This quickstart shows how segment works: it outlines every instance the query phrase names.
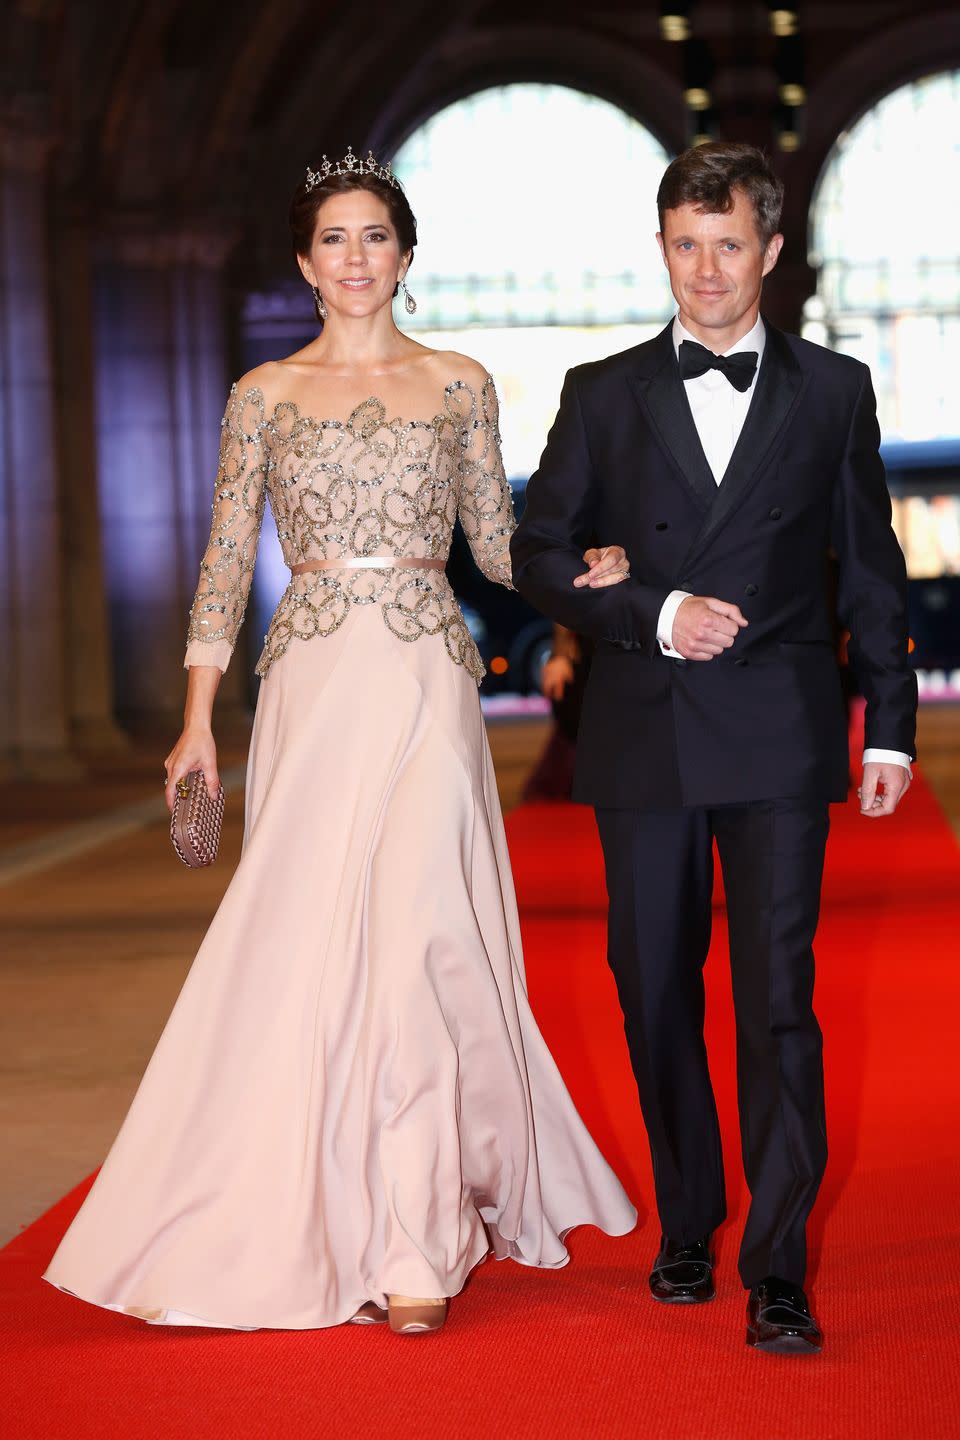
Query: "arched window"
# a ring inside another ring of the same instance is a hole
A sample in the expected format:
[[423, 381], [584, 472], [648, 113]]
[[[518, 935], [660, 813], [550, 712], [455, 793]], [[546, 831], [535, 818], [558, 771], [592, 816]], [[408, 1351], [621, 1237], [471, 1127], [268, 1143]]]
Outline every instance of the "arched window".
[[419, 309], [411, 320], [398, 310], [400, 323], [426, 343], [472, 353], [493, 372], [501, 393], [505, 460], [510, 474], [524, 479], [535, 466], [555, 411], [564, 371], [572, 365], [626, 348], [655, 333], [672, 313], [668, 286], [656, 242], [656, 190], [670, 157], [647, 129], [610, 102], [563, 86], [521, 82], [476, 92], [435, 114], [402, 145], [393, 161], [418, 218], [419, 242], [409, 281]]
[[960, 608], [960, 437], [955, 390], [960, 364], [960, 255], [957, 244], [956, 209], [960, 186], [960, 71], [932, 75], [901, 87], [878, 102], [837, 141], [823, 171], [812, 205], [810, 261], [818, 270], [817, 294], [806, 305], [805, 336], [863, 359], [872, 369], [896, 530], [911, 579], [910, 622], [921, 694], [960, 695], [957, 665], [957, 620]]
[[960, 259], [958, 255], [956, 211], [960, 189], [960, 70], [917, 80], [887, 95], [837, 140], [820, 178], [812, 206], [810, 261], [818, 270], [817, 294], [806, 306], [808, 337], [862, 358], [873, 370], [882, 433], [886, 439], [923, 440], [958, 434], [955, 377], [960, 369]]

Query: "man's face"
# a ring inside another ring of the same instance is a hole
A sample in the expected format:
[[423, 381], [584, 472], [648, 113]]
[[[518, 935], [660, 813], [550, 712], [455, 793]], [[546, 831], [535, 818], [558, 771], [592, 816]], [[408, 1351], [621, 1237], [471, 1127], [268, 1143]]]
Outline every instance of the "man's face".
[[762, 280], [775, 266], [784, 237], [776, 234], [764, 248], [757, 228], [752, 203], [742, 191], [734, 190], [734, 208], [728, 213], [702, 213], [689, 203], [664, 212], [663, 230], [657, 236], [670, 278], [671, 287], [679, 308], [681, 322], [706, 344], [722, 350], [751, 328], [757, 317]]

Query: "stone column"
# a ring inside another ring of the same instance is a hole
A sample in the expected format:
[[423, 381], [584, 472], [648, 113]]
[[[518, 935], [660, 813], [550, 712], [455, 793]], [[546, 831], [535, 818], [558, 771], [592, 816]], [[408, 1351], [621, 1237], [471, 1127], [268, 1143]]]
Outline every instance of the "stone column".
[[817, 276], [807, 261], [808, 235], [810, 220], [811, 191], [803, 156], [798, 152], [779, 152], [774, 162], [786, 185], [781, 227], [786, 241], [776, 269], [765, 288], [763, 309], [779, 327], [799, 335], [803, 324], [804, 304], [816, 290]]
[[[208, 528], [219, 442], [219, 423], [228, 387], [221, 273], [229, 246], [223, 237], [197, 233], [169, 235], [143, 232], [110, 235], [97, 268], [96, 293], [97, 396], [96, 401], [100, 505], [108, 586], [117, 712], [131, 718], [164, 715], [174, 723], [182, 707], [184, 680], [182, 662], [188, 609]], [[221, 686], [223, 702], [238, 701], [246, 683], [240, 656]]]
[[55, 335], [60, 446], [61, 510], [63, 529], [63, 580], [66, 603], [68, 711], [72, 738], [78, 753], [102, 753], [125, 749], [129, 742], [114, 720], [110, 637], [100, 525], [94, 404], [95, 371], [90, 224], [83, 217], [59, 215], [55, 220], [58, 244], [52, 283], [55, 308]]
[[77, 771], [69, 755], [63, 588], [61, 570], [62, 541], [59, 510], [54, 369], [51, 342], [50, 274], [46, 206], [48, 142], [25, 134], [0, 134], [0, 476], [0, 571], [0, 763], [8, 774], [57, 777]]

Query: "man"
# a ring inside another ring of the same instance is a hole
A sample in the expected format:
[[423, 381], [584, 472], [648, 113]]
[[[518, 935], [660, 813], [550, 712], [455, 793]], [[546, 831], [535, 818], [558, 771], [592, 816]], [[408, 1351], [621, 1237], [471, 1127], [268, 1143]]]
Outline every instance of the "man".
[[[717, 142], [685, 152], [667, 168], [658, 195], [659, 241], [679, 313], [654, 341], [571, 371], [512, 546], [515, 587], [552, 618], [598, 642], [581, 722], [574, 797], [595, 806], [609, 894], [609, 951], [651, 1149], [662, 1238], [649, 1283], [656, 1300], [690, 1304], [714, 1297], [712, 1233], [725, 1216], [721, 1147], [703, 1040], [703, 967], [710, 939], [714, 839], [725, 880], [737, 1035], [738, 1088], [743, 1157], [752, 1198], [738, 1263], [748, 1299], [747, 1343], [760, 1349], [803, 1353], [821, 1348], [821, 1333], [805, 1299], [805, 1228], [826, 1164], [821, 1034], [812, 1008], [813, 956], [830, 803], [846, 800], [849, 759], [828, 574], [831, 551], [840, 575], [836, 610], [851, 634], [849, 654], [867, 703], [860, 813], [869, 818], [890, 815], [911, 781], [917, 682], [907, 662], [906, 569], [892, 529], [869, 372], [861, 363], [780, 332], [759, 317], [762, 282], [779, 258], [782, 187], [760, 150]], [[614, 538], [626, 547], [634, 578], [616, 587], [587, 591], [575, 580], [586, 545]]]

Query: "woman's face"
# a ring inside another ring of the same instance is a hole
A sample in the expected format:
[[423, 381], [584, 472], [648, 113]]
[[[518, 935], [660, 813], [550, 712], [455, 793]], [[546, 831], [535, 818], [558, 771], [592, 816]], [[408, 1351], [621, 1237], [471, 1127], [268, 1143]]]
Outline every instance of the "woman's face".
[[318, 210], [310, 255], [298, 257], [301, 269], [308, 283], [319, 288], [327, 312], [356, 318], [370, 315], [391, 302], [397, 282], [406, 273], [410, 255], [401, 255], [397, 235], [384, 202], [375, 194], [359, 189], [329, 197]]

